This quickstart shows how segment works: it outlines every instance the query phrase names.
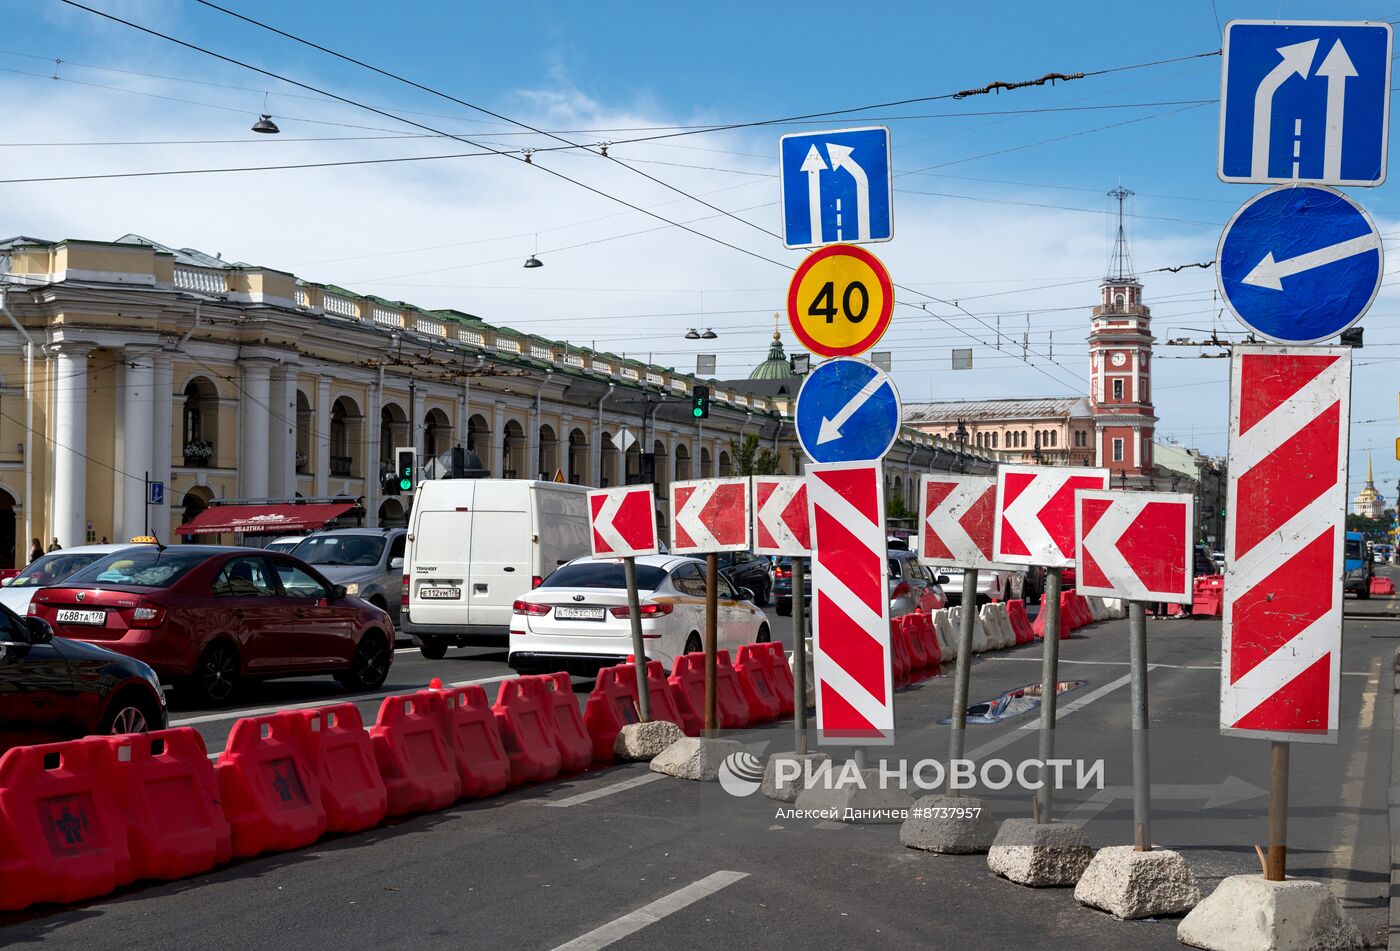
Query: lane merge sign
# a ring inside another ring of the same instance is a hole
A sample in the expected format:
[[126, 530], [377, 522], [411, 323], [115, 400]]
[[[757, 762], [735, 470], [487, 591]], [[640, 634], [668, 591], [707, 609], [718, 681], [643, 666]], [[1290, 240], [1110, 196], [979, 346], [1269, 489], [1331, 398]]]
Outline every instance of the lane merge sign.
[[874, 461], [883, 458], [896, 440], [902, 418], [902, 407], [891, 377], [869, 362], [854, 358], [840, 358], [820, 363], [805, 379], [797, 398], [795, 424], [799, 440], [808, 457], [819, 463]]
[[1310, 185], [1284, 185], [1268, 189], [1246, 202], [1229, 221], [1221, 237], [1217, 257], [1217, 276], [1223, 299], [1242, 323], [1267, 339], [1281, 344], [1310, 344], [1328, 340], [1355, 324], [1367, 311], [1378, 292], [1384, 272], [1382, 243], [1376, 224], [1353, 200], [1333, 188]]
[[889, 128], [878, 126], [786, 135], [780, 139], [780, 172], [785, 246], [791, 248], [817, 247], [835, 242], [860, 243], [887, 241], [892, 237], [892, 184]]
[[790, 281], [787, 298], [788, 318], [795, 335], [807, 349], [822, 356], [855, 356], [874, 348], [889, 326], [894, 303], [893, 286], [887, 269], [877, 257], [864, 249], [849, 245], [830, 245], [812, 253], [798, 266]]
[[1385, 182], [1393, 31], [1387, 22], [1267, 21], [1236, 20], [1228, 23], [1224, 31], [1218, 173], [1221, 181], [1265, 184], [1299, 182], [1346, 186], [1376, 186]]

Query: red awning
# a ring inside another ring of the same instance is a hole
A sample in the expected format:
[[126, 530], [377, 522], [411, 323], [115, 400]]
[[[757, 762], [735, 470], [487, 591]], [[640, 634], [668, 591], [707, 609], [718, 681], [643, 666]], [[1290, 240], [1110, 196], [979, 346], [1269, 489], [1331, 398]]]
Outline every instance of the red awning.
[[264, 534], [269, 533], [288, 533], [311, 529], [319, 529], [356, 506], [354, 502], [313, 504], [241, 505], [211, 506], [189, 521], [179, 526], [177, 532], [182, 535], [209, 534], [236, 532]]

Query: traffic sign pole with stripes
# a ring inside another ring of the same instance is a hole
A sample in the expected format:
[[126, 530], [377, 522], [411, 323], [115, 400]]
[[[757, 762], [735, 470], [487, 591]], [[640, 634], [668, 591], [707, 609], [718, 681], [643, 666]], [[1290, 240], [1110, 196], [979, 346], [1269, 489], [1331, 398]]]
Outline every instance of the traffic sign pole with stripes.
[[812, 540], [814, 647], [818, 736], [821, 743], [840, 745], [892, 745], [894, 724], [887, 556], [882, 465], [877, 461], [852, 463], [813, 464], [807, 467], [807, 488]]

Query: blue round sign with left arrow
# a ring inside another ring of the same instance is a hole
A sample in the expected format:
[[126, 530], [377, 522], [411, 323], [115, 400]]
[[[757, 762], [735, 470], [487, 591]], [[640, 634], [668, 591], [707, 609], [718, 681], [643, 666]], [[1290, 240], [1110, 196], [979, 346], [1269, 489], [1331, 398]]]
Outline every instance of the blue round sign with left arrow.
[[1281, 185], [1260, 193], [1239, 209], [1224, 229], [1217, 255], [1218, 283], [1227, 306], [1247, 327], [1271, 341], [1287, 344], [1318, 344], [1353, 326], [1366, 313], [1377, 294], [1384, 271], [1382, 242], [1374, 222], [1354, 201], [1335, 189], [1313, 185]]
[[849, 357], [829, 360], [818, 365], [808, 376], [798, 394], [795, 415], [797, 435], [806, 454], [817, 463], [872, 461], [881, 459], [893, 445], [902, 420], [902, 408], [892, 380], [887, 374], [868, 361]]

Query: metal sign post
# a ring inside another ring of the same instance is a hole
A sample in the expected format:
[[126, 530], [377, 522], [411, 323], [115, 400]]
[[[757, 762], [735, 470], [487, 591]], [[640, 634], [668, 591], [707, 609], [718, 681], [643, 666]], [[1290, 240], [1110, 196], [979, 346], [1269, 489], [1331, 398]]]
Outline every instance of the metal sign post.
[[651, 719], [648, 677], [637, 581], [635, 557], [627, 556], [622, 559], [626, 584], [634, 660], [637, 680], [638, 713], [641, 721], [646, 722]]
[[717, 632], [718, 592], [718, 553], [706, 553], [706, 608], [704, 641], [705, 663], [705, 693], [704, 728], [706, 736], [714, 737], [718, 735], [719, 723], [717, 713]]
[[794, 671], [794, 709], [795, 753], [800, 757], [807, 755], [805, 607], [805, 558], [810, 552], [811, 544], [806, 483], [804, 478], [795, 476], [757, 475], [753, 478], [753, 553], [791, 559], [793, 663]]
[[1148, 713], [1145, 606], [1141, 601], [1133, 600], [1128, 602], [1128, 611], [1130, 650], [1130, 680], [1132, 715], [1132, 761], [1135, 849], [1140, 852], [1152, 850], [1152, 840], [1150, 824], [1150, 782], [1148, 732]]
[[[949, 764], [962, 760], [965, 750], [965, 733], [974, 637], [975, 618], [967, 606], [975, 605], [979, 572], [977, 568], [964, 568], [961, 601], [963, 608], [961, 615], [955, 669], [954, 693], [949, 755]], [[950, 783], [948, 795], [955, 798], [961, 796], [961, 791]]]
[[806, 694], [807, 690], [805, 583], [805, 558], [793, 555], [791, 573], [793, 593], [792, 622], [793, 640], [795, 750], [800, 757], [808, 753]]
[[[1038, 756], [1042, 765], [1054, 758], [1054, 754], [1058, 677], [1060, 614], [1060, 597], [1062, 585], [1062, 567], [1046, 567], [1045, 615], [1043, 633], [1042, 678]], [[1043, 780], [1036, 796], [1034, 819], [1039, 824], [1048, 824], [1051, 820], [1053, 801], [1053, 783]]]

